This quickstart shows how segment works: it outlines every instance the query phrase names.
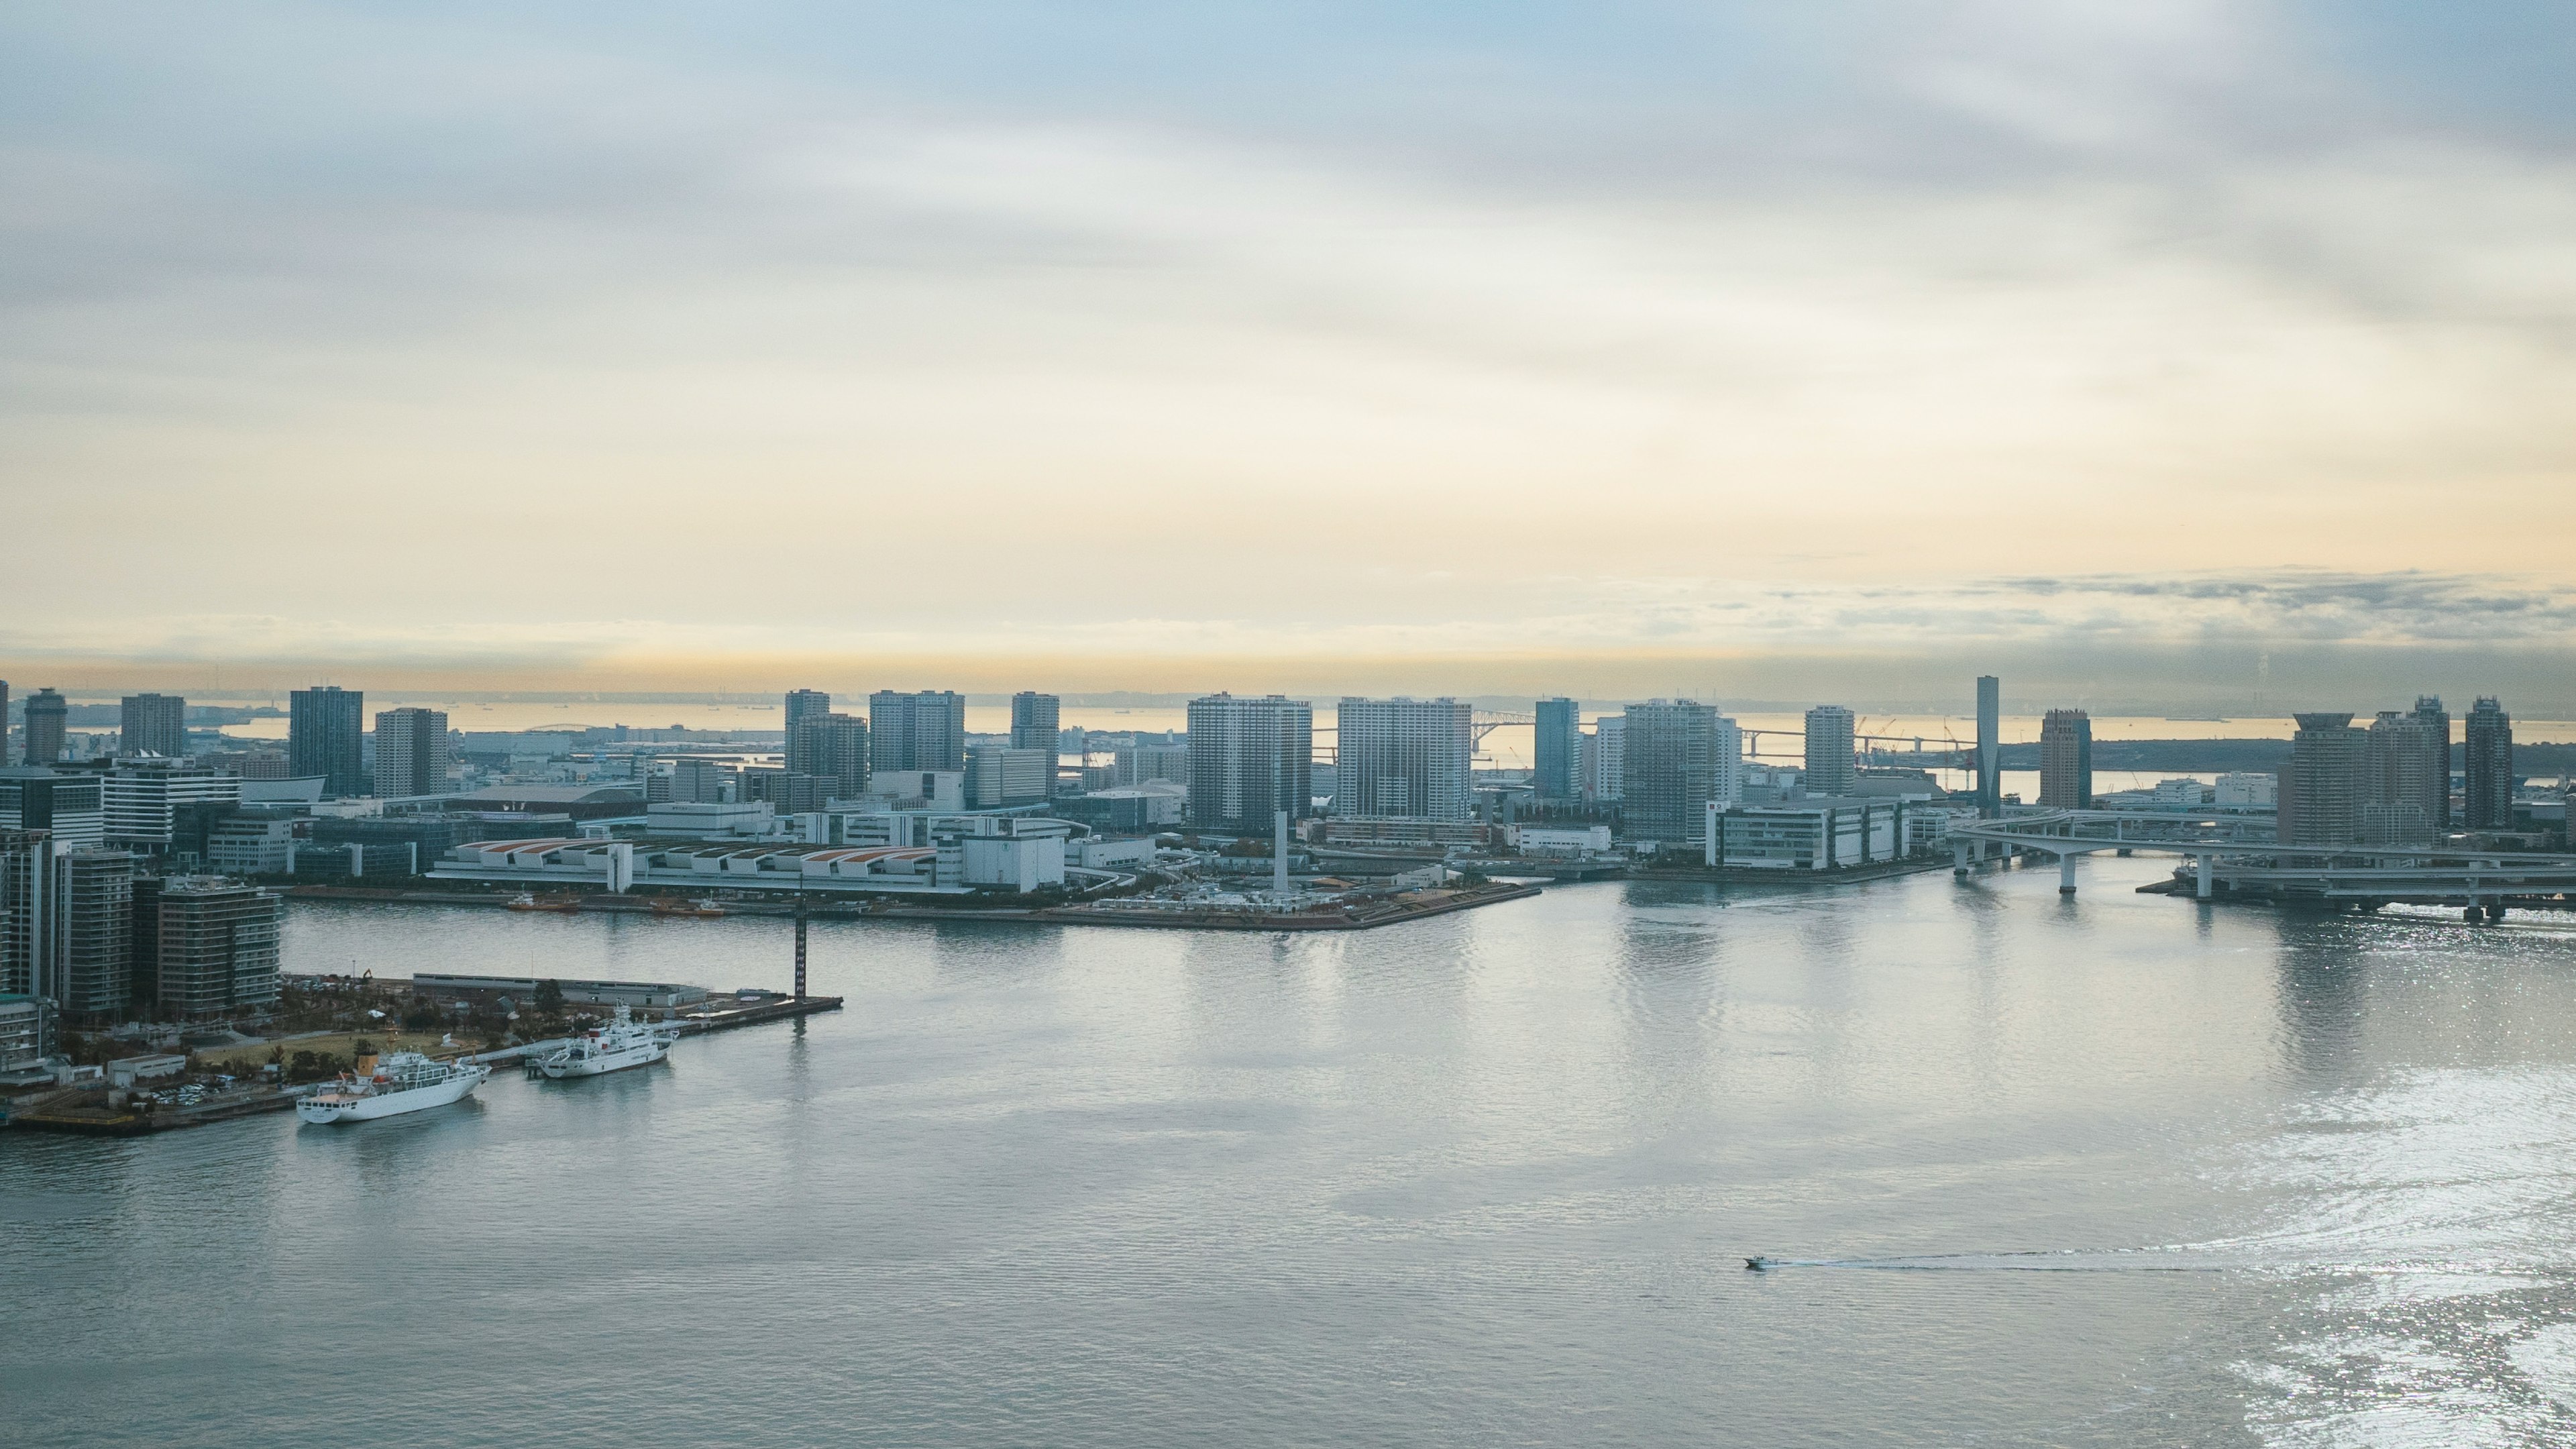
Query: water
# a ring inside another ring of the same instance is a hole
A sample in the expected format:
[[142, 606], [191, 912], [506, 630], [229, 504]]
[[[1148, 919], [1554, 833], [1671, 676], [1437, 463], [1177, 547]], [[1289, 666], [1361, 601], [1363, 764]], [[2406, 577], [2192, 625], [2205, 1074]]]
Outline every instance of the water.
[[[0, 1134], [0, 1391], [11, 1445], [887, 1445], [1518, 1444], [2440, 1445], [2576, 1443], [2576, 931], [2535, 920], [2473, 933], [2446, 919], [2305, 919], [2131, 894], [2161, 863], [2099, 859], [2068, 904], [2049, 869], [1955, 884], [1943, 874], [1812, 896], [1611, 883], [1373, 933], [1312, 939], [857, 923], [817, 928], [814, 976], [844, 1013], [683, 1043], [668, 1065], [575, 1085], [498, 1078], [466, 1106], [355, 1129], [302, 1128], [280, 1117], [123, 1144]], [[790, 960], [785, 924], [297, 907], [288, 943], [298, 969], [462, 967], [781, 986]], [[1802, 1262], [1750, 1274], [1753, 1253]]]

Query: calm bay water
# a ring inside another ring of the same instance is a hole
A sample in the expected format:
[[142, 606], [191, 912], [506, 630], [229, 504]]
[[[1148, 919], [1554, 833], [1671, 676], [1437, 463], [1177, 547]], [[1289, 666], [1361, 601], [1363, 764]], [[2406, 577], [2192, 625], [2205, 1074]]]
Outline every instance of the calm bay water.
[[[841, 1014], [683, 1043], [668, 1065], [577, 1085], [497, 1079], [466, 1106], [350, 1129], [303, 1128], [281, 1117], [125, 1144], [0, 1134], [0, 1402], [12, 1445], [310, 1445], [2081, 1444], [2545, 1444], [2576, 1438], [2576, 923], [2302, 918], [2133, 895], [2160, 862], [2098, 860], [2069, 904], [2046, 871], [1795, 895], [1611, 883], [1369, 934], [1309, 939], [922, 925], [823, 925], [813, 941], [817, 988], [849, 997]], [[785, 924], [296, 908], [291, 968], [469, 969], [783, 986], [790, 962]], [[1746, 1254], [1811, 1261], [1754, 1275]]]

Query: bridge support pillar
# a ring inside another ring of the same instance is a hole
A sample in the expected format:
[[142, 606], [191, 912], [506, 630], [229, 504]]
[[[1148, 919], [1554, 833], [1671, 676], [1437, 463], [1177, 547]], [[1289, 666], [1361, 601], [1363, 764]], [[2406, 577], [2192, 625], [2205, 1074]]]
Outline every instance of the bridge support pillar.
[[1954, 845], [1954, 876], [1961, 877], [1968, 876], [1970, 869], [1970, 846], [1963, 841]]
[[2202, 900], [2211, 899], [2213, 892], [2213, 858], [2204, 854], [2196, 858], [2196, 880], [2195, 884], [2196, 898]]
[[2076, 893], [2075, 875], [2076, 853], [2069, 852], [2060, 854], [2058, 859], [2060, 876], [2059, 893], [2063, 896], [2070, 896]]

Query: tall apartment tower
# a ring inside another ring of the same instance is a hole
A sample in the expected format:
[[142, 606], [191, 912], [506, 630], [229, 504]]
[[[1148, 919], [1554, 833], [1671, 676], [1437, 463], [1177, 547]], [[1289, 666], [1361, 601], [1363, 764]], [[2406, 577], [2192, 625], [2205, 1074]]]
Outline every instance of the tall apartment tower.
[[135, 863], [127, 852], [95, 846], [76, 846], [45, 831], [0, 831], [0, 992], [50, 997], [68, 1019], [113, 1021], [125, 1010], [131, 957], [131, 905]]
[[872, 761], [871, 722], [844, 713], [828, 712], [803, 715], [789, 740], [791, 764], [787, 773], [817, 778], [827, 798], [855, 799], [867, 792]]
[[2092, 741], [2090, 715], [2082, 709], [2051, 709], [2044, 714], [2040, 741], [2041, 771], [2039, 803], [2048, 808], [2082, 810], [2093, 808], [2091, 747]]
[[1349, 816], [1409, 817], [1443, 821], [1465, 821], [1473, 815], [1472, 760], [1474, 744], [1471, 705], [1452, 698], [1431, 700], [1344, 698], [1338, 703], [1335, 814]]
[[1997, 676], [1979, 676], [1976, 682], [1977, 710], [1977, 740], [1975, 760], [1975, 797], [1977, 812], [1981, 818], [1997, 818], [2001, 815], [2000, 720], [2000, 682]]
[[1053, 798], [1057, 787], [1057, 767], [1061, 745], [1060, 700], [1056, 695], [1023, 690], [1012, 697], [1010, 748], [1043, 752], [1046, 798]]
[[2426, 744], [2431, 756], [2426, 804], [2435, 837], [2448, 832], [2452, 825], [2450, 764], [2451, 717], [2438, 696], [2419, 696], [2411, 715], [2424, 727]]
[[1855, 719], [1848, 708], [1827, 705], [1812, 708], [1805, 714], [1805, 789], [1810, 796], [1842, 797], [1855, 793], [1857, 786]]
[[2350, 728], [2350, 713], [2298, 713], [2290, 763], [2278, 780], [2278, 838], [2283, 845], [2337, 847], [2352, 843], [2358, 835], [2365, 756], [2364, 732]]
[[1241, 835], [1269, 835], [1279, 810], [1299, 819], [1312, 813], [1312, 706], [1280, 695], [1244, 699], [1221, 693], [1191, 701], [1187, 716], [1191, 780], [1188, 807], [1193, 824], [1209, 831]]
[[1687, 700], [1657, 700], [1628, 706], [1624, 714], [1623, 745], [1622, 818], [1625, 833], [1633, 839], [1678, 844], [1703, 838], [1706, 831], [1706, 806], [1721, 790], [1722, 749], [1720, 719], [1715, 707]]
[[2513, 763], [2513, 742], [2510, 717], [2493, 697], [2479, 697], [2464, 721], [2465, 784], [2463, 798], [2464, 823], [2469, 830], [2508, 830], [2514, 825], [2513, 798], [2516, 781]]
[[[2429, 842], [2437, 830], [2433, 801], [2437, 790], [2447, 796], [2447, 747], [2435, 752], [2426, 722], [2420, 715], [2381, 710], [2367, 730], [2359, 838], [2371, 844], [2408, 844]], [[2437, 787], [2436, 758], [2442, 771]]]
[[61, 761], [64, 752], [67, 703], [57, 691], [49, 687], [39, 689], [24, 702], [25, 764], [33, 766], [51, 766]]
[[447, 716], [441, 711], [413, 706], [379, 712], [375, 718], [374, 793], [380, 797], [393, 798], [442, 794], [448, 790], [451, 749]]
[[1580, 713], [1576, 700], [1560, 697], [1538, 700], [1535, 706], [1534, 787], [1537, 798], [1544, 800], [1574, 800], [1581, 794], [1578, 776], [1582, 741]]
[[6, 747], [9, 731], [8, 721], [10, 692], [8, 681], [0, 679], [0, 766], [5, 766], [8, 762], [8, 753]]
[[216, 876], [177, 876], [164, 879], [159, 891], [155, 935], [158, 1012], [166, 1018], [199, 1019], [224, 1016], [274, 1003], [279, 997], [279, 950], [282, 903], [278, 897], [243, 883]]
[[1597, 803], [1617, 802], [1622, 799], [1625, 779], [1625, 714], [1599, 716], [1592, 732], [1582, 737], [1579, 761], [1582, 795], [1586, 801]]
[[291, 691], [288, 752], [290, 774], [297, 778], [323, 777], [323, 792], [329, 796], [355, 796], [364, 792], [363, 768], [364, 692], [346, 691], [334, 685]]
[[121, 702], [121, 731], [118, 754], [129, 756], [146, 753], [172, 757], [182, 756], [185, 749], [184, 715], [186, 703], [183, 697], [145, 693], [124, 697]]
[[784, 697], [784, 763], [788, 773], [812, 775], [820, 772], [811, 768], [811, 762], [800, 757], [799, 729], [805, 722], [831, 713], [831, 696], [827, 692], [809, 689], [788, 691]]
[[37, 995], [41, 946], [49, 941], [54, 861], [66, 848], [47, 830], [0, 829], [0, 995]]
[[914, 693], [879, 691], [871, 695], [868, 721], [874, 771], [961, 771], [965, 766], [964, 697], [952, 691], [922, 691]]

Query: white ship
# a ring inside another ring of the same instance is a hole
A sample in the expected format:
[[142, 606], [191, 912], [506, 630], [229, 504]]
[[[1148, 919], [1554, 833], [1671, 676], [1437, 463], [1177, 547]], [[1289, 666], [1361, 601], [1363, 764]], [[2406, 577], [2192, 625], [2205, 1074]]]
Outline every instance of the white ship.
[[333, 1123], [376, 1119], [446, 1105], [465, 1097], [491, 1075], [489, 1065], [437, 1061], [417, 1052], [406, 1051], [359, 1059], [359, 1070], [297, 1102], [296, 1111], [303, 1122]]
[[635, 1021], [627, 1007], [619, 1005], [610, 1023], [587, 1032], [535, 1063], [539, 1073], [550, 1079], [591, 1076], [663, 1060], [679, 1033], [676, 1027]]

